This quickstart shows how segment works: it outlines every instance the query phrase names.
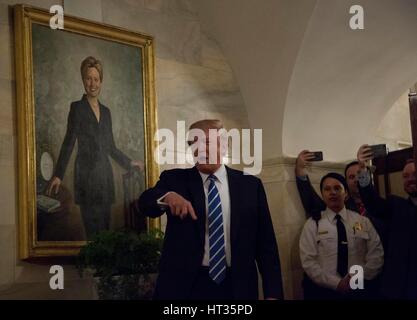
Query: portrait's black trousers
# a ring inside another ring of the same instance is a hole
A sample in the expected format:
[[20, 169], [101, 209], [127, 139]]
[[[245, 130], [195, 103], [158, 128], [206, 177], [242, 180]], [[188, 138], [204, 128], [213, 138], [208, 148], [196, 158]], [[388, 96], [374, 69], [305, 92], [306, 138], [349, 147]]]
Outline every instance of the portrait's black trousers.
[[101, 204], [97, 205], [81, 205], [80, 208], [86, 234], [86, 239], [90, 240], [94, 234], [104, 230], [109, 230], [110, 225], [111, 211], [111, 204]]
[[230, 268], [227, 268], [226, 277], [220, 284], [216, 284], [209, 276], [209, 267], [201, 267], [197, 275], [193, 286], [191, 292], [190, 300], [233, 300], [232, 288], [232, 284], [231, 273]]

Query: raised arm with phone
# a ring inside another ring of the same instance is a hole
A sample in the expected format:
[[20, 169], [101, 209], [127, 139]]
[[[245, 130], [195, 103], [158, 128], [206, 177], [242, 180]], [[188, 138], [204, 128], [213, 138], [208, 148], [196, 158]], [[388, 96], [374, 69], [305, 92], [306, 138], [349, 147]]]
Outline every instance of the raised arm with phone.
[[417, 299], [417, 216], [416, 212], [417, 196], [417, 191], [415, 175], [415, 165], [413, 159], [408, 160], [404, 165], [402, 174], [404, 191], [409, 195], [408, 199], [393, 195], [389, 195], [384, 199], [378, 195], [372, 184], [370, 172], [370, 161], [375, 157], [372, 148], [368, 145], [362, 145], [357, 152], [357, 157], [361, 170], [358, 178], [360, 194], [367, 210], [374, 215], [382, 218], [387, 232], [387, 241], [385, 245], [385, 265], [381, 285], [381, 292], [384, 297], [392, 299]]
[[[320, 212], [326, 208], [325, 204], [321, 197], [317, 193], [313, 187], [307, 173], [307, 167], [314, 161], [323, 161], [323, 152], [311, 152], [308, 150], [302, 150], [299, 154], [296, 161], [295, 170], [296, 182], [300, 197], [307, 217], [313, 216], [319, 216]], [[346, 201], [346, 207], [349, 209], [363, 214], [359, 193], [357, 187], [357, 174], [359, 167], [357, 162], [353, 161], [345, 167], [345, 175], [348, 185], [349, 196]]]

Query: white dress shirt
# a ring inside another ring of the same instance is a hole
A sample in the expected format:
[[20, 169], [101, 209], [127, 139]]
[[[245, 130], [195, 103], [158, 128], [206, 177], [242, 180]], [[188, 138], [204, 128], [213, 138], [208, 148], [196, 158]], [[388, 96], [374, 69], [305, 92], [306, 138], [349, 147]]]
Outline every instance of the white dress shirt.
[[[228, 181], [227, 173], [226, 169], [223, 164], [213, 175], [215, 175], [217, 179], [216, 178], [215, 184], [218, 190], [221, 202], [223, 221], [224, 235], [225, 245], [226, 261], [228, 266], [231, 266], [231, 256], [230, 233], [230, 197]], [[203, 182], [205, 195], [206, 211], [206, 219], [204, 255], [202, 263], [203, 266], [209, 266], [209, 239], [208, 216], [208, 190], [210, 182], [208, 179], [209, 175], [199, 172]]]
[[[342, 278], [337, 272], [337, 266], [338, 236], [335, 216], [337, 214], [328, 208], [321, 213], [321, 218], [317, 225], [315, 220], [309, 218], [305, 224], [299, 241], [301, 262], [304, 270], [310, 278], [317, 284], [324, 287], [330, 288], [335, 290]], [[375, 229], [369, 219], [345, 208], [340, 212], [341, 220], [345, 225], [348, 244], [348, 271], [352, 265], [359, 265], [363, 267], [365, 280], [370, 280], [376, 277], [382, 271], [384, 251], [379, 237]]]

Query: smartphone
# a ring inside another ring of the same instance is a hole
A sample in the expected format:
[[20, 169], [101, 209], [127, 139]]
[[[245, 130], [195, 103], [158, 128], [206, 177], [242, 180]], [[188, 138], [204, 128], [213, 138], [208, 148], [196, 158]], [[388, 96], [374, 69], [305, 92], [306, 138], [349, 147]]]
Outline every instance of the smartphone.
[[314, 154], [314, 158], [309, 160], [312, 161], [323, 161], [323, 152], [319, 151], [315, 151], [317, 152], [310, 152]]
[[386, 157], [387, 155], [387, 149], [386, 144], [379, 144], [377, 145], [372, 145], [368, 147], [370, 147], [373, 154], [373, 157], [376, 158]]

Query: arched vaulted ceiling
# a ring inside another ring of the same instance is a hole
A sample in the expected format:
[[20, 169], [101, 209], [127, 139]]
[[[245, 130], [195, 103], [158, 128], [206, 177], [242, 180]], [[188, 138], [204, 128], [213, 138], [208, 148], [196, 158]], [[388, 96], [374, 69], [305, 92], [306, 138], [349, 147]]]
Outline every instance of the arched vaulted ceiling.
[[[197, 0], [199, 11], [204, 30], [219, 42], [234, 71], [243, 96], [252, 128], [263, 128], [264, 159], [283, 155], [295, 156], [299, 150], [306, 148], [325, 151], [326, 160], [340, 161], [352, 158], [358, 146], [364, 142], [372, 143], [380, 122], [393, 104], [417, 79], [417, 0], [372, 0], [360, 1], [338, 0], [261, 0]], [[353, 31], [349, 27], [349, 7], [355, 4], [362, 4], [365, 12], [365, 29]]]

